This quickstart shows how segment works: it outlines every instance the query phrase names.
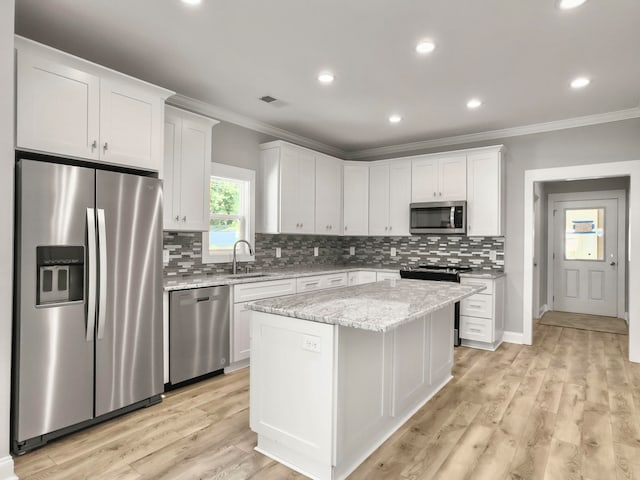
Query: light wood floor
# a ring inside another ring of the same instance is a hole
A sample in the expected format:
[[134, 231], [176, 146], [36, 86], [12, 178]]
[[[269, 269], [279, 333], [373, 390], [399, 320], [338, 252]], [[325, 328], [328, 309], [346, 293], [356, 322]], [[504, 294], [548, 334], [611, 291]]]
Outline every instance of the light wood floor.
[[[616, 480], [640, 478], [640, 365], [627, 362], [627, 336], [535, 325], [533, 348], [505, 343], [494, 353], [464, 348], [457, 349], [453, 380], [352, 474], [349, 479], [483, 479]], [[255, 436], [248, 428], [248, 370], [244, 370], [170, 393], [161, 404], [59, 440], [39, 450], [15, 459], [20, 479], [105, 479], [124, 480], [147, 479], [298, 479], [303, 477], [253, 451]]]

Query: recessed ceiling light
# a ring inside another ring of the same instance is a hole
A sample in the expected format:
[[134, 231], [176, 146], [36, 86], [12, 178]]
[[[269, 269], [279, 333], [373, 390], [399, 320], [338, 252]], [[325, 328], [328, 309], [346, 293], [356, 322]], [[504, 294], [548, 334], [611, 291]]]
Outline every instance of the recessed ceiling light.
[[429, 40], [421, 40], [416, 46], [416, 52], [422, 54], [427, 54], [433, 52], [435, 48], [435, 44], [433, 41]]
[[183, 3], [190, 5], [196, 5], [200, 4], [202, 0], [182, 0]]
[[589, 85], [591, 81], [590, 80], [589, 78], [585, 77], [577, 77], [571, 82], [570, 86], [575, 89], [578, 89], [583, 88]]
[[559, 3], [559, 8], [565, 10], [572, 9], [580, 6], [586, 2], [586, 0], [560, 0]]
[[394, 114], [389, 116], [388, 121], [393, 124], [395, 124], [401, 122], [402, 118], [399, 114]]
[[467, 107], [470, 109], [476, 109], [478, 108], [482, 105], [482, 101], [478, 99], [475, 98], [470, 100], [467, 103]]
[[320, 83], [325, 84], [331, 84], [335, 79], [335, 77], [332, 73], [328, 72], [323, 72], [319, 74], [317, 78]]

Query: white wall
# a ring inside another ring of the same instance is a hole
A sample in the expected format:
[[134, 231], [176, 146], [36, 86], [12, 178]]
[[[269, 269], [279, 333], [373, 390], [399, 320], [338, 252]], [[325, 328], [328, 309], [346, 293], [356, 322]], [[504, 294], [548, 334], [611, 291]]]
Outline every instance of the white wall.
[[0, 206], [0, 227], [2, 234], [0, 241], [0, 479], [13, 478], [13, 466], [9, 453], [11, 353], [12, 301], [13, 219], [14, 181], [14, 136], [13, 132], [14, 118], [13, 109], [14, 101], [13, 88], [14, 70], [14, 0], [1, 0], [0, 5]]
[[[523, 190], [525, 170], [566, 166], [572, 166], [631, 160], [640, 160], [640, 118], [623, 121], [558, 131], [455, 146], [451, 147], [412, 152], [407, 154], [429, 153], [498, 144], [504, 144], [507, 148], [507, 209], [505, 250], [506, 294], [506, 331], [523, 332], [523, 244], [524, 222], [523, 216], [524, 202]], [[366, 160], [375, 160], [389, 157], [374, 157]]]

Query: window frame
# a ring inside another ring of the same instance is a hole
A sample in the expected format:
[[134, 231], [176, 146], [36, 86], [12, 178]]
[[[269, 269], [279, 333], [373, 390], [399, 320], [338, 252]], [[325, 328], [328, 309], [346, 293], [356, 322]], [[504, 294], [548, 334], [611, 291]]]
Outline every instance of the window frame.
[[[250, 242], [255, 251], [255, 180], [256, 174], [254, 170], [247, 169], [229, 165], [212, 162], [210, 176], [228, 179], [233, 181], [248, 182], [248, 198], [244, 207], [247, 212], [246, 216], [213, 214], [209, 211], [209, 220], [214, 218], [219, 219], [223, 217], [226, 219], [245, 218], [246, 239]], [[215, 253], [211, 253], [209, 247], [209, 241], [210, 229], [202, 233], [202, 260], [203, 264], [214, 263], [228, 263], [232, 261], [233, 253], [231, 249], [220, 250]], [[250, 262], [255, 261], [255, 255], [250, 255], [245, 244], [240, 244], [237, 250], [237, 261]]]

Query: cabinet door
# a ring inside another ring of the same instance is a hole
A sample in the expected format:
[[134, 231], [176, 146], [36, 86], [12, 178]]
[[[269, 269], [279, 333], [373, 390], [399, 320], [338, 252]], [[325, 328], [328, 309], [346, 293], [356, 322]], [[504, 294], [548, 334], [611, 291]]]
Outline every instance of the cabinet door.
[[280, 233], [299, 233], [300, 229], [300, 224], [299, 187], [299, 165], [297, 151], [294, 149], [283, 147], [280, 152], [280, 197], [279, 201], [280, 213]]
[[322, 234], [339, 235], [341, 231], [342, 197], [342, 162], [338, 159], [327, 156], [316, 156], [315, 167], [315, 190], [316, 196], [315, 203], [316, 207], [315, 218], [315, 234]]
[[192, 231], [209, 231], [209, 201], [211, 158], [211, 127], [207, 124], [200, 123], [189, 119], [182, 119], [181, 151], [180, 198], [180, 220], [185, 230]]
[[343, 180], [344, 224], [343, 231], [345, 235], [368, 235], [369, 228], [368, 228], [369, 166], [345, 165], [343, 168]]
[[439, 160], [439, 182], [438, 201], [462, 201], [467, 199], [467, 186], [466, 177], [467, 173], [466, 162], [466, 155], [460, 155], [458, 156], [447, 157]]
[[308, 151], [301, 151], [298, 158], [299, 166], [298, 182], [299, 186], [298, 195], [300, 219], [300, 228], [298, 229], [300, 233], [313, 234], [315, 230], [315, 155]]
[[389, 167], [389, 233], [392, 235], [401, 235], [406, 236], [410, 235], [410, 214], [411, 192], [411, 162], [393, 162]]
[[160, 169], [163, 127], [162, 123], [163, 113], [163, 102], [159, 97], [151, 95], [135, 87], [113, 80], [102, 80], [101, 85], [100, 108], [100, 150], [101, 160], [108, 163], [147, 170], [156, 171]]
[[389, 165], [377, 165], [370, 167], [369, 172], [369, 235], [389, 235], [389, 230]]
[[87, 73], [28, 54], [19, 53], [17, 61], [17, 83], [16, 108], [17, 124], [16, 139], [18, 148], [96, 160], [99, 158], [99, 127], [100, 79]]
[[413, 202], [425, 202], [438, 201], [438, 160], [431, 157], [425, 158], [415, 158], [412, 162], [411, 198]]
[[467, 235], [472, 236], [503, 236], [502, 225], [501, 175], [500, 152], [475, 153], [468, 156], [468, 172]]
[[178, 117], [167, 113], [165, 118], [164, 139], [163, 190], [163, 230], [179, 230], [181, 227], [180, 216], [180, 200], [181, 168], [180, 161], [182, 120]]
[[244, 303], [239, 303], [234, 305], [234, 311], [231, 332], [232, 341], [231, 350], [231, 362], [234, 363], [246, 359], [250, 357], [250, 323], [251, 311], [246, 308], [248, 302]]

